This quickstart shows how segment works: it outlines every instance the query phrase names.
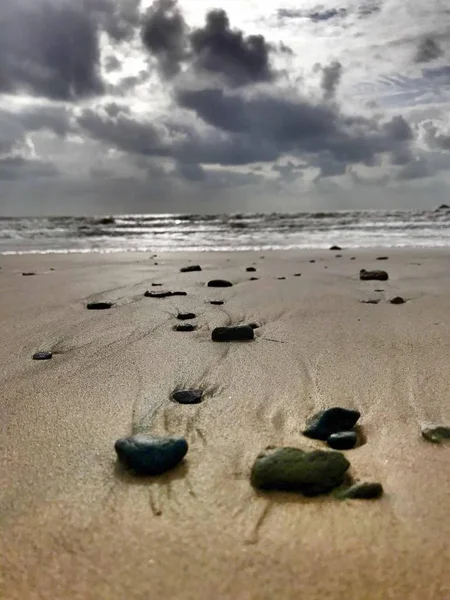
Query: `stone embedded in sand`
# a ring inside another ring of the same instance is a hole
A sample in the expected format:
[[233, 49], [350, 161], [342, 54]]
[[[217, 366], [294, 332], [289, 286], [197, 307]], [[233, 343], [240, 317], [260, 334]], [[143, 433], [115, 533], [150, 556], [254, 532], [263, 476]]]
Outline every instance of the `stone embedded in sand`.
[[251, 472], [251, 483], [255, 488], [264, 490], [297, 491], [309, 496], [323, 494], [342, 484], [346, 472], [351, 465], [344, 455], [338, 452], [318, 450], [309, 451], [288, 447], [282, 447], [264, 451], [256, 459]]
[[381, 301], [380, 300], [379, 298], [370, 298], [366, 300], [361, 300], [361, 303], [370, 304], [377, 304]]
[[350, 260], [356, 260], [356, 257], [351, 257]]
[[242, 326], [238, 326], [220, 327], [215, 328], [212, 332], [212, 341], [218, 342], [241, 341], [246, 341], [254, 339], [254, 329], [247, 325]]
[[183, 332], [191, 332], [195, 330], [196, 330], [197, 326], [192, 324], [181, 324], [173, 326], [174, 331]]
[[383, 488], [381, 483], [360, 482], [353, 485], [349, 488], [339, 493], [338, 497], [344, 499], [376, 499], [380, 498], [383, 494]]
[[145, 297], [154, 298], [160, 298], [158, 299], [174, 296], [185, 296], [188, 294], [185, 292], [174, 292], [165, 290], [157, 291], [149, 291], [147, 290], [144, 294]]
[[187, 292], [183, 291], [176, 291], [171, 293], [172, 296], [187, 296]]
[[406, 302], [405, 301], [402, 297], [398, 296], [390, 300], [390, 303], [396, 305], [402, 304]]
[[178, 313], [178, 314], [176, 318], [180, 320], [188, 320], [196, 318], [196, 315], [193, 313], [186, 312], [188, 313]]
[[23, 271], [22, 276], [33, 276], [37, 274], [34, 272], [24, 272]]
[[260, 279], [257, 277], [252, 277], [248, 279], [251, 281], [256, 281]]
[[151, 285], [154, 287], [160, 287], [163, 285], [160, 283], [152, 283]]
[[335, 256], [336, 258], [340, 258], [343, 256], [340, 254], [336, 254]]
[[450, 442], [450, 427], [443, 425], [438, 425], [427, 423], [421, 424], [421, 429], [422, 437], [427, 440], [433, 443], [439, 444], [445, 442]]
[[208, 282], [207, 286], [210, 287], [230, 287], [234, 285], [230, 282], [226, 280], [222, 280], [218, 279], [219, 280], [212, 280]]
[[137, 435], [117, 440], [115, 444], [115, 449], [120, 462], [137, 474], [142, 475], [159, 475], [173, 468], [178, 465], [187, 453], [188, 449], [188, 443], [184, 438], [166, 437], [156, 437], [148, 435], [139, 434]]
[[375, 289], [374, 291], [378, 293], [384, 292], [386, 290], [382, 289]]
[[303, 274], [299, 273], [297, 273], [293, 275], [295, 276], [293, 277], [299, 277]]
[[352, 410], [339, 407], [333, 407], [316, 413], [306, 422], [307, 428], [303, 431], [303, 435], [315, 439], [319, 439], [325, 441], [333, 434], [339, 432], [348, 431], [352, 429], [360, 417], [360, 412], [356, 410]]
[[254, 267], [247, 267], [246, 270], [248, 272], [255, 272], [256, 270], [256, 268]]
[[190, 265], [192, 266], [187, 266], [180, 269], [180, 272], [184, 273], [191, 272], [195, 272], [202, 271], [202, 269], [200, 265]]
[[260, 327], [261, 325], [259, 323], [255, 322], [252, 322], [248, 324], [248, 327], [251, 327], [252, 329], [256, 329]]
[[360, 271], [360, 280], [366, 281], [373, 280], [385, 281], [389, 279], [387, 272], [380, 270], [366, 271], [368, 270], [362, 269]]
[[211, 300], [210, 303], [212, 305], [219, 305], [219, 306], [224, 304], [224, 301], [222, 300]]
[[327, 440], [327, 444], [332, 448], [336, 450], [347, 450], [351, 449], [355, 447], [357, 442], [357, 436], [356, 432], [352, 431], [344, 431], [336, 433], [329, 436]]
[[332, 245], [334, 246], [331, 246], [329, 250], [332, 251], [339, 251], [343, 249], [337, 245]]
[[278, 280], [284, 280], [287, 278], [283, 276], [280, 277], [277, 277]]
[[50, 360], [52, 357], [53, 356], [51, 351], [39, 351], [34, 354], [32, 358], [34, 359], [32, 360]]
[[199, 404], [202, 400], [202, 394], [203, 394], [202, 390], [192, 389], [182, 390], [177, 391], [172, 394], [172, 399], [177, 402], [181, 404]]
[[308, 262], [313, 263], [317, 262], [314, 260], [316, 259], [312, 259]]
[[109, 302], [94, 302], [86, 304], [86, 308], [89, 310], [106, 310], [110, 309], [113, 305], [113, 303]]
[[376, 260], [380, 261], [387, 260], [390, 258], [387, 256], [379, 256], [381, 257], [377, 257]]

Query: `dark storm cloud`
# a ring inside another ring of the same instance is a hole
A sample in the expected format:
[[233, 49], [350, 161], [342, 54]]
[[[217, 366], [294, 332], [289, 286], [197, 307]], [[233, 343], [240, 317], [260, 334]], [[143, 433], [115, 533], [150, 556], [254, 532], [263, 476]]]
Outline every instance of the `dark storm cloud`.
[[145, 17], [142, 33], [142, 39], [144, 44], [151, 54], [157, 58], [161, 69], [163, 73], [166, 77], [171, 77], [179, 72], [181, 63], [187, 56], [187, 26], [183, 16], [177, 4], [177, 0], [156, 0], [148, 10]]
[[30, 2], [16, 0], [12, 2], [2, 2], [0, 6], [0, 92], [23, 92], [55, 99], [70, 100], [102, 92], [102, 85], [99, 73], [99, 48], [97, 27], [89, 12], [85, 10], [83, 3], [70, 3], [66, 0], [56, 3], [46, 0], [37, 0]]
[[20, 156], [16, 156], [14, 157], [0, 158], [0, 181], [11, 181], [31, 179], [29, 180], [44, 178], [48, 178], [57, 176], [59, 172], [55, 165], [49, 162], [36, 159], [27, 159]]
[[328, 99], [334, 97], [337, 87], [340, 82], [342, 74], [342, 66], [339, 61], [335, 61], [326, 67], [322, 67], [322, 71], [321, 86], [324, 93], [324, 97]]
[[430, 62], [442, 56], [443, 52], [436, 40], [431, 37], [426, 37], [420, 41], [415, 58], [416, 63]]
[[140, 9], [141, 0], [84, 0], [86, 6], [85, 10], [91, 10], [98, 14], [100, 24], [113, 40], [118, 41], [129, 40], [135, 35], [140, 23]]
[[429, 148], [435, 150], [439, 150], [450, 151], [450, 135], [448, 131], [446, 132], [440, 131], [438, 127], [433, 123], [428, 123], [425, 128], [425, 132], [424, 139]]
[[107, 73], [113, 72], [121, 69], [121, 63], [116, 56], [112, 55], [106, 58], [105, 63], [105, 69]]

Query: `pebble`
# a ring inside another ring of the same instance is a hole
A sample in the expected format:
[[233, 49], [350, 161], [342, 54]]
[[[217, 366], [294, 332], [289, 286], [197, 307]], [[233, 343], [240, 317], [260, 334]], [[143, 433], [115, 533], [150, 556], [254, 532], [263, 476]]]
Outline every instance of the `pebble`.
[[160, 298], [158, 299], [174, 296], [185, 296], [188, 294], [185, 292], [175, 292], [164, 290], [166, 291], [149, 291], [147, 290], [144, 294], [145, 297], [156, 298]]
[[369, 280], [374, 280], [385, 281], [389, 279], [387, 272], [380, 270], [366, 271], [368, 270], [362, 269], [360, 271], [360, 280], [368, 281]]
[[182, 320], [188, 320], [196, 318], [196, 315], [193, 313], [178, 313], [177, 318], [177, 319]]
[[35, 353], [32, 358], [35, 360], [48, 360], [52, 358], [52, 356], [53, 356], [51, 351], [41, 351]]
[[212, 305], [219, 305], [219, 306], [224, 304], [224, 301], [222, 300], [211, 300], [210, 303]]
[[251, 327], [252, 329], [256, 329], [260, 328], [261, 325], [260, 324], [255, 322], [252, 322], [248, 324], [248, 327]]
[[208, 287], [231, 287], [233, 284], [231, 282], [224, 280], [219, 280], [221, 279], [217, 280], [212, 280], [207, 283]]
[[89, 310], [105, 310], [110, 309], [113, 305], [113, 303], [107, 302], [94, 302], [86, 304], [86, 308]]
[[172, 394], [172, 399], [177, 402], [181, 404], [199, 404], [202, 400], [202, 394], [203, 394], [202, 390], [191, 389], [187, 390], [181, 390], [177, 391]]
[[361, 416], [359, 411], [347, 409], [339, 407], [335, 407], [323, 410], [316, 413], [307, 421], [305, 430], [303, 431], [303, 435], [315, 439], [326, 441], [332, 434], [351, 430]]
[[353, 485], [349, 488], [339, 493], [339, 498], [346, 499], [376, 499], [380, 498], [383, 494], [383, 488], [381, 483], [360, 482]]
[[313, 259], [312, 259], [308, 262], [313, 263], [317, 262]]
[[362, 300], [361, 303], [372, 304], [377, 304], [381, 301], [380, 300], [379, 298], [374, 298], [372, 299]]
[[202, 271], [202, 269], [200, 265], [193, 265], [189, 266], [183, 267], [180, 269], [180, 272], [184, 273], [191, 272], [195, 272]]
[[277, 277], [278, 280], [284, 280], [287, 278], [285, 277], [281, 276], [283, 277]]
[[192, 324], [180, 324], [174, 326], [174, 331], [183, 332], [191, 332], [195, 330], [196, 330], [197, 326]]
[[350, 260], [356, 260], [356, 257], [351, 257]]
[[433, 443], [450, 442], [450, 427], [443, 425], [438, 425], [427, 423], [421, 424], [421, 431], [423, 438]]
[[163, 285], [160, 283], [152, 283], [151, 285], [154, 287], [160, 287]]
[[254, 267], [247, 267], [246, 270], [248, 272], [255, 272], [256, 270], [256, 268]]
[[328, 446], [336, 450], [347, 450], [351, 449], [355, 447], [357, 442], [357, 436], [356, 432], [352, 431], [343, 431], [330, 435], [327, 441]]
[[303, 274], [299, 273], [297, 273], [293, 275], [295, 276], [293, 277], [299, 277]]
[[335, 256], [336, 258], [340, 258], [343, 256], [340, 254], [336, 254]]
[[33, 276], [37, 274], [34, 272], [24, 272], [23, 271], [22, 276]]
[[343, 249], [341, 247], [337, 245], [334, 245], [330, 247], [330, 250], [333, 251], [339, 251]]
[[252, 281], [256, 281], [260, 279], [257, 277], [252, 277], [248, 280]]
[[339, 452], [317, 450], [309, 451], [288, 447], [264, 450], [256, 459], [251, 472], [251, 483], [255, 488], [265, 490], [296, 491], [301, 492], [305, 495], [312, 496], [325, 493], [342, 484], [346, 472], [351, 465], [343, 454]]
[[139, 434], [137, 435], [117, 440], [115, 444], [115, 449], [120, 462], [139, 475], [159, 475], [173, 468], [180, 463], [187, 453], [188, 449], [188, 443], [184, 438], [166, 437], [156, 437], [148, 435]]
[[402, 304], [406, 302], [405, 301], [402, 297], [398, 296], [390, 300], [390, 303], [396, 305]]
[[254, 332], [253, 328], [247, 325], [241, 326], [218, 327], [212, 330], [212, 341], [218, 342], [241, 341], [254, 340]]
[[380, 261], [387, 260], [390, 258], [386, 256], [379, 256], [381, 257], [377, 257], [376, 260]]

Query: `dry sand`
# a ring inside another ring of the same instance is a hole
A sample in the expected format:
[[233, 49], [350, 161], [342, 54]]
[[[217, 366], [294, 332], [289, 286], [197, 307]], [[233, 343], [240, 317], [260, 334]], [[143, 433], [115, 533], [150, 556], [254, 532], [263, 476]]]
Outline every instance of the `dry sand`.
[[[421, 421], [450, 422], [450, 253], [442, 251], [343, 251], [338, 259], [333, 251], [264, 253], [159, 255], [156, 266], [145, 254], [0, 257], [1, 342], [0, 349], [1, 404], [0, 437], [2, 457], [0, 477], [1, 557], [0, 598], [7, 600], [50, 599], [217, 599], [450, 600], [450, 446], [436, 446], [420, 438]], [[249, 484], [249, 471], [258, 452], [269, 444], [321, 449], [323, 445], [300, 435], [306, 418], [319, 409], [336, 405], [359, 409], [366, 443], [347, 453], [354, 478], [383, 483], [386, 496], [376, 501], [339, 501], [331, 498], [307, 499], [294, 494], [257, 494]], [[125, 475], [116, 465], [114, 440], [137, 431], [186, 436], [191, 447], [184, 463], [172, 473], [149, 481]], [[262, 323], [254, 343], [217, 344], [210, 341], [212, 327], [252, 321]], [[207, 400], [197, 406], [182, 406], [170, 401], [170, 393], [179, 386], [204, 388]], [[177, 310], [197, 312], [198, 330], [192, 333], [173, 332]], [[142, 297], [153, 281], [189, 295], [159, 300]], [[359, 268], [387, 268], [389, 282], [359, 282]], [[110, 300], [118, 304], [110, 311], [87, 311], [84, 304], [93, 300]], [[220, 276], [236, 284], [228, 289], [208, 289], [204, 283]], [[30, 360], [36, 350], [52, 350], [55, 358], [45, 363]], [[201, 263], [203, 272], [180, 274], [180, 266]], [[409, 301], [396, 307], [386, 301], [399, 294]], [[383, 301], [376, 305], [360, 303], [374, 296], [376, 288]], [[225, 299], [224, 306], [210, 306], [207, 299]], [[391, 257], [385, 263], [374, 260], [380, 253]], [[36, 271], [35, 277], [22, 277], [22, 271]], [[247, 273], [244, 268], [255, 264], [257, 273]]]

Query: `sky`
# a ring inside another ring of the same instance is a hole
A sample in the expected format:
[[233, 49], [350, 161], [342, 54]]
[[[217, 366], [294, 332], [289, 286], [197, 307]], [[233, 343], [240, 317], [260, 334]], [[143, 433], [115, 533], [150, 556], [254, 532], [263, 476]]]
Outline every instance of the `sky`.
[[172, 213], [280, 212], [380, 208], [429, 208], [450, 201], [450, 7], [446, 0], [350, 0], [334, 1], [242, 0], [216, 4], [203, 0], [3, 0], [0, 4], [0, 216], [87, 215], [130, 213]]

